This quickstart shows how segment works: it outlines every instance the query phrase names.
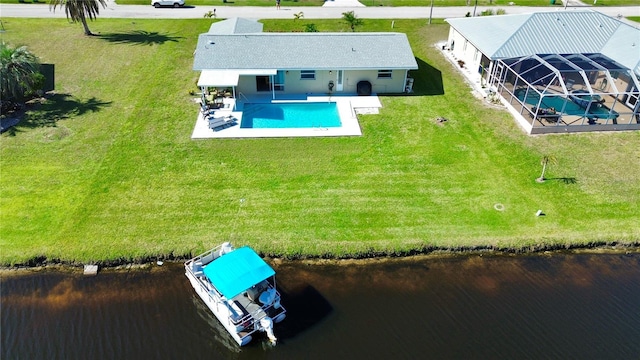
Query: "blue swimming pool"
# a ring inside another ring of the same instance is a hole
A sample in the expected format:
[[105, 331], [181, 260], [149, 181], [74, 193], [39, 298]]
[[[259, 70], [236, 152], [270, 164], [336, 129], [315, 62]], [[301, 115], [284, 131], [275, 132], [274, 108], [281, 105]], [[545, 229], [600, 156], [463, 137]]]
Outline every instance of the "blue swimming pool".
[[342, 126], [335, 102], [324, 102], [320, 103], [244, 103], [241, 128], [316, 128], [340, 127]]
[[538, 106], [539, 101], [541, 109], [548, 109], [552, 108], [558, 111], [564, 110], [563, 114], [569, 115], [584, 116], [591, 120], [598, 119], [616, 119], [620, 116], [616, 111], [612, 111], [607, 107], [599, 102], [590, 104], [588, 111], [585, 107], [591, 103], [587, 100], [586, 102], [575, 95], [571, 95], [566, 99], [561, 96], [544, 96], [540, 103], [540, 95], [533, 91], [526, 92], [525, 88], [515, 90], [515, 95], [521, 100], [531, 105]]

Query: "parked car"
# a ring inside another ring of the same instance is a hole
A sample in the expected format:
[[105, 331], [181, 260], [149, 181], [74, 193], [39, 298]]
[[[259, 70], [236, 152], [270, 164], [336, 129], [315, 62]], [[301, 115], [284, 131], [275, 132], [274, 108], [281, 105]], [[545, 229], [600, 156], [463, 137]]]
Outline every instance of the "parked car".
[[181, 7], [185, 5], [185, 0], [151, 0], [151, 6], [152, 4], [155, 8], [159, 8], [162, 6], [172, 6], [176, 8]]

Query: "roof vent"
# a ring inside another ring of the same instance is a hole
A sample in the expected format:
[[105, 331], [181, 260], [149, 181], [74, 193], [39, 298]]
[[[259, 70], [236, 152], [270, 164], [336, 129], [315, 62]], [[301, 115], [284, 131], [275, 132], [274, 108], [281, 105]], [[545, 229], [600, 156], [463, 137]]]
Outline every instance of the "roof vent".
[[212, 40], [208, 40], [210, 41], [208, 42], [211, 46], [212, 45], [216, 43]]

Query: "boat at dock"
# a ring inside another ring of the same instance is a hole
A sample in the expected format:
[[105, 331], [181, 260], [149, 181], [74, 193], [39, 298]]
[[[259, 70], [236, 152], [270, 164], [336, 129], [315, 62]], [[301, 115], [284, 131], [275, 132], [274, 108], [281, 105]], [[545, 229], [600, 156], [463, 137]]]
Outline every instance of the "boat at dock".
[[276, 288], [275, 272], [251, 247], [242, 247], [234, 249], [230, 243], [224, 243], [185, 262], [185, 274], [198, 295], [217, 318], [237, 343], [241, 346], [248, 344], [256, 333], [265, 333], [271, 343], [275, 344], [277, 340], [273, 328], [274, 324], [282, 321], [286, 316], [286, 310], [280, 303], [280, 295]]

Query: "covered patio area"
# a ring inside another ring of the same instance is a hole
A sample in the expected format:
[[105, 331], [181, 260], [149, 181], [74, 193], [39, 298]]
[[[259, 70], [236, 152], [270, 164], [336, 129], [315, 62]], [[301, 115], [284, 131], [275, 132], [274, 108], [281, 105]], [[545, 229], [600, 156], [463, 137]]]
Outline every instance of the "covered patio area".
[[[202, 97], [200, 102], [211, 109], [217, 109], [224, 105], [234, 110], [237, 96], [246, 97], [242, 92], [238, 91], [238, 87], [241, 77], [249, 77], [253, 79], [257, 76], [267, 76], [272, 78], [277, 74], [277, 70], [273, 69], [238, 69], [234, 70], [202, 70], [197, 85], [201, 90]], [[271, 86], [272, 97], [275, 98], [275, 87]]]
[[598, 53], [592, 54], [540, 54], [516, 58], [497, 60], [489, 79], [491, 85], [518, 116], [519, 123], [532, 134], [541, 133], [618, 130], [640, 130], [639, 96], [640, 84], [637, 73]]

